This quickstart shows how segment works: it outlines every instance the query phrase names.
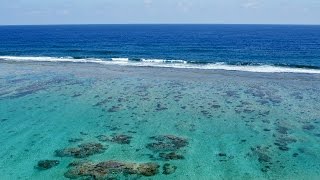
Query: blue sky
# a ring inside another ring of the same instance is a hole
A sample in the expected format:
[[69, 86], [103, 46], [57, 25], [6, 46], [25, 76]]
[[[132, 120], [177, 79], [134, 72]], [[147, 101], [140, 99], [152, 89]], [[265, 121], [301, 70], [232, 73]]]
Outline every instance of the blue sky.
[[0, 0], [0, 24], [98, 24], [138, 23], [213, 23], [226, 24], [230, 23], [235, 24], [320, 24], [320, 0]]

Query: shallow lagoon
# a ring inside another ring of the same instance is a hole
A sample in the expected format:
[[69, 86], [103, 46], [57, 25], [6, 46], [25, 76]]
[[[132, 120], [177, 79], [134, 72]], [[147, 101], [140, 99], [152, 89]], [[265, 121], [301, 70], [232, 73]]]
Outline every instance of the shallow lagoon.
[[[1, 146], [0, 157], [0, 167], [3, 179], [65, 179], [76, 166], [69, 166], [73, 162], [86, 162], [95, 173], [95, 165], [101, 162], [107, 162], [127, 167], [133, 163], [141, 164], [150, 162], [158, 164], [156, 176], [148, 176], [144, 173], [129, 173], [114, 167], [108, 174], [100, 169], [101, 178], [138, 179], [280, 179], [318, 179], [320, 172], [320, 76], [316, 74], [272, 73], [255, 73], [228, 71], [138, 67], [129, 67], [113, 65], [108, 66], [91, 64], [63, 63], [17, 63], [0, 62], [0, 142]], [[36, 167], [39, 160], [57, 160], [60, 162], [47, 170]], [[103, 149], [82, 149], [81, 144], [94, 143], [102, 145]], [[69, 154], [58, 154], [65, 149]], [[77, 175], [78, 179], [90, 177]], [[70, 148], [75, 148], [72, 154]], [[166, 172], [168, 165], [170, 170]]]

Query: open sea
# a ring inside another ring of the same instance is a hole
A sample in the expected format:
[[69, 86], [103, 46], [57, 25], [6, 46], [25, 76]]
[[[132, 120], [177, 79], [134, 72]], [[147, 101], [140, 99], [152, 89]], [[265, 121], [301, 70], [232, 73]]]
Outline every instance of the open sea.
[[25, 179], [182, 179], [208, 180], [223, 179], [255, 179], [320, 180], [320, 26], [274, 25], [52, 25], [50, 26], [0, 26], [0, 180]]

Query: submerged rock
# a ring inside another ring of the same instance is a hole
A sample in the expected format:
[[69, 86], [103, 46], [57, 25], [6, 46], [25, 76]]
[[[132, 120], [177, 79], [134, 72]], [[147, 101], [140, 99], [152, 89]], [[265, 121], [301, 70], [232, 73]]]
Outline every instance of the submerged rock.
[[220, 152], [219, 154], [218, 152], [218, 156], [222, 157], [226, 157], [228, 155], [225, 153]]
[[225, 93], [227, 97], [239, 97], [239, 95], [236, 91], [228, 90], [230, 91], [226, 91]]
[[290, 148], [286, 146], [279, 146], [279, 148], [278, 146], [279, 150], [286, 151], [288, 151]]
[[289, 128], [282, 126], [278, 126], [276, 130], [279, 132], [277, 133], [284, 134], [288, 134]]
[[180, 160], [184, 159], [184, 156], [176, 153], [175, 152], [172, 152], [168, 153], [160, 153], [159, 156], [161, 158], [164, 160]]
[[83, 144], [82, 144], [77, 147], [67, 148], [55, 151], [56, 156], [61, 157], [66, 157], [71, 156], [77, 158], [84, 158], [95, 154], [99, 154], [105, 152], [106, 149], [102, 144], [98, 143], [85, 143]]
[[295, 138], [287, 136], [283, 136], [281, 137], [280, 137], [277, 139], [276, 140], [274, 144], [274, 145], [278, 146], [279, 150], [286, 151], [287, 151], [291, 148], [287, 147], [290, 144], [297, 142], [297, 140]]
[[85, 132], [80, 132], [80, 134], [85, 136], [89, 134]]
[[293, 156], [294, 157], [298, 157], [299, 155], [299, 153], [293, 153], [292, 157]]
[[[110, 102], [110, 99], [107, 99], [103, 100], [99, 102], [92, 106], [94, 106], [95, 107], [104, 105], [109, 102]], [[95, 98], [99, 97], [100, 96], [95, 96]]]
[[114, 135], [111, 137], [109, 137], [105, 135], [100, 135], [96, 137], [99, 141], [104, 142], [108, 141], [120, 144], [130, 144], [132, 137], [132, 136], [121, 134], [119, 135]]
[[113, 106], [107, 110], [109, 111], [107, 112], [117, 112], [121, 110], [121, 107], [117, 106]]
[[176, 171], [177, 167], [177, 166], [172, 165], [168, 163], [165, 163], [163, 166], [163, 170], [162, 174], [163, 174], [167, 175], [172, 174]]
[[111, 141], [119, 144], [130, 144], [132, 137], [132, 136], [125, 135], [121, 134], [122, 135], [116, 135], [112, 137]]
[[94, 164], [89, 162], [85, 162], [87, 163], [79, 163], [75, 165], [72, 165], [70, 169], [65, 173], [64, 174], [65, 177], [71, 179], [85, 178], [102, 179], [103, 177], [107, 172], [99, 170], [98, 169], [94, 170]]
[[87, 162], [79, 163], [77, 162], [72, 164], [72, 166], [68, 166], [71, 168], [63, 175], [67, 178], [73, 179], [82, 178], [105, 179], [115, 175], [132, 175], [153, 176], [157, 174], [158, 174], [158, 170], [160, 166], [156, 163], [144, 163], [140, 164], [136, 163], [132, 163], [113, 161], [107, 161], [98, 163]]
[[259, 154], [258, 152], [258, 161], [261, 163], [268, 163], [272, 160], [271, 157], [266, 154], [260, 152]]
[[90, 162], [83, 160], [79, 160], [81, 161], [74, 161], [70, 163], [69, 163], [68, 167], [71, 167], [78, 166], [85, 163], [89, 163]]
[[74, 97], [78, 97], [82, 95], [81, 93], [78, 93], [73, 95], [70, 97], [76, 98]]
[[307, 124], [302, 127], [305, 131], [306, 130], [310, 131], [315, 129], [315, 126], [311, 124]]
[[79, 142], [84, 140], [81, 138], [72, 138], [67, 141], [70, 143], [74, 143]]
[[147, 144], [146, 147], [151, 150], [155, 152], [164, 151], [164, 152], [169, 151], [175, 151], [188, 145], [188, 143], [187, 139], [171, 135], [164, 135], [160, 136], [151, 137], [152, 140], [153, 139], [158, 142], [156, 142]]
[[[251, 149], [254, 155], [256, 155], [258, 157], [258, 161], [261, 165], [266, 166], [270, 166], [272, 163], [272, 159], [269, 155], [269, 151], [268, 149], [270, 148], [266, 147], [256, 146], [258, 147], [252, 148]], [[269, 168], [264, 168], [264, 170], [268, 171]]]
[[163, 105], [159, 103], [158, 102], [156, 109], [156, 111], [161, 111], [169, 109]]
[[138, 169], [137, 174], [140, 174], [146, 176], [153, 176], [157, 174], [158, 173], [158, 169], [160, 166], [158, 164], [154, 163], [146, 163], [144, 164], [140, 164], [137, 169], [137, 171]]
[[60, 162], [61, 161], [55, 160], [40, 160], [39, 162], [38, 160], [37, 167], [37, 168], [42, 170], [46, 170], [58, 165]]

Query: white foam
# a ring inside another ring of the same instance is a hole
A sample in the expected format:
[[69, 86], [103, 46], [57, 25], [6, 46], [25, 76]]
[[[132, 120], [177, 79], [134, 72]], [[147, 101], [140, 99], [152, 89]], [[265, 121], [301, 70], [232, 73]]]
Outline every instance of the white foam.
[[255, 72], [268, 73], [303, 73], [316, 74], [320, 74], [320, 70], [314, 69], [293, 68], [287, 67], [280, 67], [267, 65], [253, 66], [246, 65], [246, 66], [231, 65], [219, 64], [207, 64], [209, 65], [205, 65], [205, 69], [213, 69], [217, 70], [222, 69], [220, 70], [237, 71]]
[[127, 58], [112, 58], [111, 60], [107, 60], [92, 58], [84, 59], [86, 58], [80, 59], [75, 59], [71, 57], [31, 57], [9, 56], [0, 56], [0, 60], [11, 61], [24, 61], [47, 62], [63, 62], [86, 63], [94, 63], [108, 65], [120, 65], [129, 66], [152, 67], [161, 67], [187, 69], [197, 69], [216, 70], [239, 71], [251, 72], [264, 73], [299, 73], [316, 74], [320, 74], [320, 70], [316, 69], [293, 68], [287, 67], [282, 67], [266, 65], [255, 66], [245, 65], [228, 65], [222, 62], [209, 64], [193, 64], [195, 63], [190, 64], [185, 61], [181, 60], [173, 60], [151, 59], [143, 59], [140, 61], [131, 61]]
[[180, 63], [187, 64], [187, 61], [181, 60], [172, 60], [158, 59], [141, 59], [142, 62], [157, 63]]
[[129, 61], [129, 58], [111, 58], [112, 61], [127, 62]]

